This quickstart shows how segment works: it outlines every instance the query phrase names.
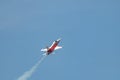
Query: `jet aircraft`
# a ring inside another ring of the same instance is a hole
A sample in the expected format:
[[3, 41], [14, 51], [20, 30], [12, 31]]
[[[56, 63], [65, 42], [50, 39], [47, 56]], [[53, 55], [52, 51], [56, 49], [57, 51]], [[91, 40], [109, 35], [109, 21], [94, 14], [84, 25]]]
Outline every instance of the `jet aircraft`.
[[62, 39], [57, 39], [57, 40], [53, 42], [53, 44], [49, 47], [44, 48], [46, 49], [41, 49], [41, 51], [46, 52], [42, 55], [48, 55], [52, 53], [54, 51], [62, 48], [63, 47], [59, 46], [58, 45], [61, 40]]

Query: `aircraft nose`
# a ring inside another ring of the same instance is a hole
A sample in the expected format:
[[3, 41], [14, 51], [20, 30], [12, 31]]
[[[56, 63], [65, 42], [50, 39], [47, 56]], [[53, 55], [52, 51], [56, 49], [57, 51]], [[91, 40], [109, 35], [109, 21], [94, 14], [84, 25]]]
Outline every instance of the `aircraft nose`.
[[59, 42], [61, 39], [60, 37], [57, 41]]

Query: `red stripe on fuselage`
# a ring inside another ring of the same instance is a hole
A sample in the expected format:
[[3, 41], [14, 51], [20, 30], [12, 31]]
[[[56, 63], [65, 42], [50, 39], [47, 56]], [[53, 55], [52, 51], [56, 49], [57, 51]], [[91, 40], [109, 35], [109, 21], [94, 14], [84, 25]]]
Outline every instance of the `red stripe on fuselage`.
[[55, 43], [50, 49], [53, 51], [58, 44], [59, 43]]
[[58, 43], [54, 43], [52, 47], [51, 45], [51, 49], [50, 47], [47, 52], [48, 52], [48, 54], [52, 53], [57, 45], [58, 45]]

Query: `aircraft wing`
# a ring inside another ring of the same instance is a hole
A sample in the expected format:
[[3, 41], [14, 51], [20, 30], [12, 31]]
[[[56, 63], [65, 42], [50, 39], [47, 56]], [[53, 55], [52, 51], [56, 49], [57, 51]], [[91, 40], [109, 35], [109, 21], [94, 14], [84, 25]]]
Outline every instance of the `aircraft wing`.
[[40, 50], [46, 52], [47, 50], [47, 48], [43, 49]]
[[59, 46], [56, 46], [55, 50], [61, 49], [63, 47]]

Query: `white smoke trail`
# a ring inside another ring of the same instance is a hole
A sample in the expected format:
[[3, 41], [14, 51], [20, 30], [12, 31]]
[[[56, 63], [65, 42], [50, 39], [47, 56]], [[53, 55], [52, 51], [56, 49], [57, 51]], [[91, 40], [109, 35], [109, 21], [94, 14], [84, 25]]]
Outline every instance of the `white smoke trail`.
[[27, 71], [21, 76], [16, 80], [26, 80], [32, 76], [32, 75], [35, 71], [39, 65], [45, 58], [47, 56], [43, 56], [32, 68], [28, 71]]

